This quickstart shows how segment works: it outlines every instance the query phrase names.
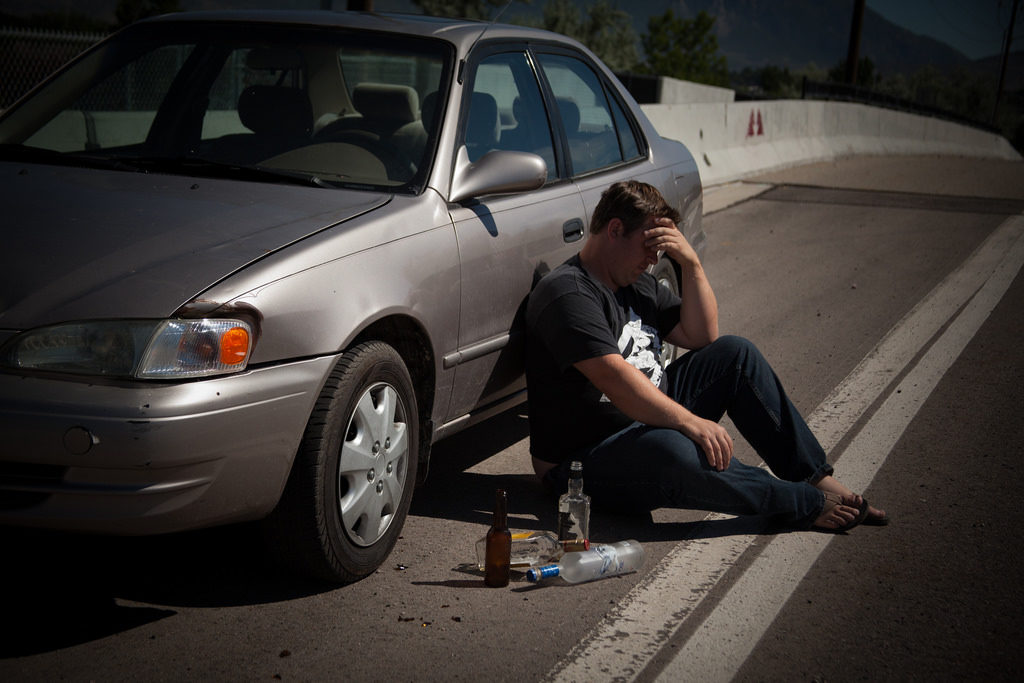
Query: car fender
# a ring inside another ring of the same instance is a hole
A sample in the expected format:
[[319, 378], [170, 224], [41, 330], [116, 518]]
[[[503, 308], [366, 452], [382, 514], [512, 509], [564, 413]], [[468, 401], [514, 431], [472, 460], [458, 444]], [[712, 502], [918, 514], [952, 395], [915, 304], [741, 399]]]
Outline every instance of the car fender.
[[[417, 197], [399, 197], [380, 209], [360, 216], [273, 255], [204, 293], [185, 310], [211, 309], [222, 312], [234, 309], [254, 310], [260, 319], [260, 334], [250, 362], [253, 366], [335, 354], [365, 338], [367, 329], [381, 330], [380, 336], [420, 334], [428, 351], [406, 359], [409, 365], [429, 359], [431, 367], [425, 369], [432, 377], [438, 405], [446, 405], [451, 388], [451, 370], [443, 369], [440, 358], [457, 347], [459, 312], [460, 265], [454, 232], [448, 212], [435, 193], [428, 191]], [[399, 348], [412, 341], [383, 338]], [[385, 325], [386, 320], [405, 321]]]

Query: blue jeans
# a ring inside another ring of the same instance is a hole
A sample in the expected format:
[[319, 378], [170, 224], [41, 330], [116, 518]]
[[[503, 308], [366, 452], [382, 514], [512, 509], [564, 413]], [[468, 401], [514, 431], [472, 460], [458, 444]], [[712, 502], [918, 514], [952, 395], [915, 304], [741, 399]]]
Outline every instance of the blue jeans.
[[813, 484], [832, 472], [824, 451], [786, 395], [769, 364], [750, 341], [727, 335], [701, 349], [687, 353], [668, 366], [662, 386], [665, 392], [696, 415], [718, 422], [727, 412], [739, 431], [777, 476], [733, 458], [728, 468], [720, 472], [709, 466], [701, 447], [677, 430], [653, 427], [637, 422], [609, 436], [595, 446], [572, 455], [545, 475], [545, 486], [556, 492], [566, 491], [570, 461], [583, 462], [584, 491], [592, 497], [594, 506], [636, 512], [666, 507], [708, 510], [737, 515], [762, 515], [781, 525], [807, 528], [823, 511], [824, 495]]

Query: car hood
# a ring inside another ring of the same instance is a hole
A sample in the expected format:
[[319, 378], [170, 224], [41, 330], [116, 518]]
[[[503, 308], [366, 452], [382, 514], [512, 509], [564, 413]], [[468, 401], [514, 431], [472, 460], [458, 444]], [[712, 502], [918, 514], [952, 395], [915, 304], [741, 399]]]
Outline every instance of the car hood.
[[104, 318], [147, 318], [168, 316], [216, 282], [256, 260], [295, 241], [389, 202], [390, 194], [239, 181], [0, 162], [0, 208], [3, 212], [3, 247], [0, 251], [0, 329], [24, 329], [61, 321]]

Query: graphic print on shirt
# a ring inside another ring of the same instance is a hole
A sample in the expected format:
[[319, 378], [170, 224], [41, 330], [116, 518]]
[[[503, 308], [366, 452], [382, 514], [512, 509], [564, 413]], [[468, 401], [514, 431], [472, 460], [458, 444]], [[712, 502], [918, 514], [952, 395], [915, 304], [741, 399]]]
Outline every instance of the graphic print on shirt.
[[[629, 312], [629, 321], [624, 325], [618, 338], [617, 345], [624, 358], [632, 365], [645, 374], [656, 386], [660, 386], [663, 370], [660, 361], [661, 342], [656, 329], [648, 325], [644, 325], [639, 316], [630, 307]], [[605, 402], [609, 401], [606, 395], [602, 395], [601, 401]]]

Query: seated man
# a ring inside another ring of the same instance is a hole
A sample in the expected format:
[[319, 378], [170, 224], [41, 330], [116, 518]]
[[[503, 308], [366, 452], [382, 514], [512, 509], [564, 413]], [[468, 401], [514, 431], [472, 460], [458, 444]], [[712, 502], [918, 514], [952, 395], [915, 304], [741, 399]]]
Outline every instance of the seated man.
[[[677, 227], [679, 215], [652, 186], [630, 180], [607, 188], [593, 215], [589, 237], [581, 252], [543, 278], [530, 296], [527, 311], [527, 374], [532, 457], [535, 471], [554, 492], [565, 491], [571, 460], [582, 461], [586, 489], [596, 504], [632, 511], [670, 507], [708, 510], [738, 515], [763, 515], [786, 527], [845, 531], [861, 523], [884, 524], [887, 516], [836, 480], [822, 448], [788, 398], [768, 363], [751, 343], [739, 337], [719, 337], [716, 300], [696, 254]], [[726, 412], [774, 473], [733, 460], [733, 440], [718, 422]], [[676, 297], [645, 271], [663, 252], [682, 267], [681, 297]], [[663, 371], [659, 359], [662, 339], [690, 350]]]

